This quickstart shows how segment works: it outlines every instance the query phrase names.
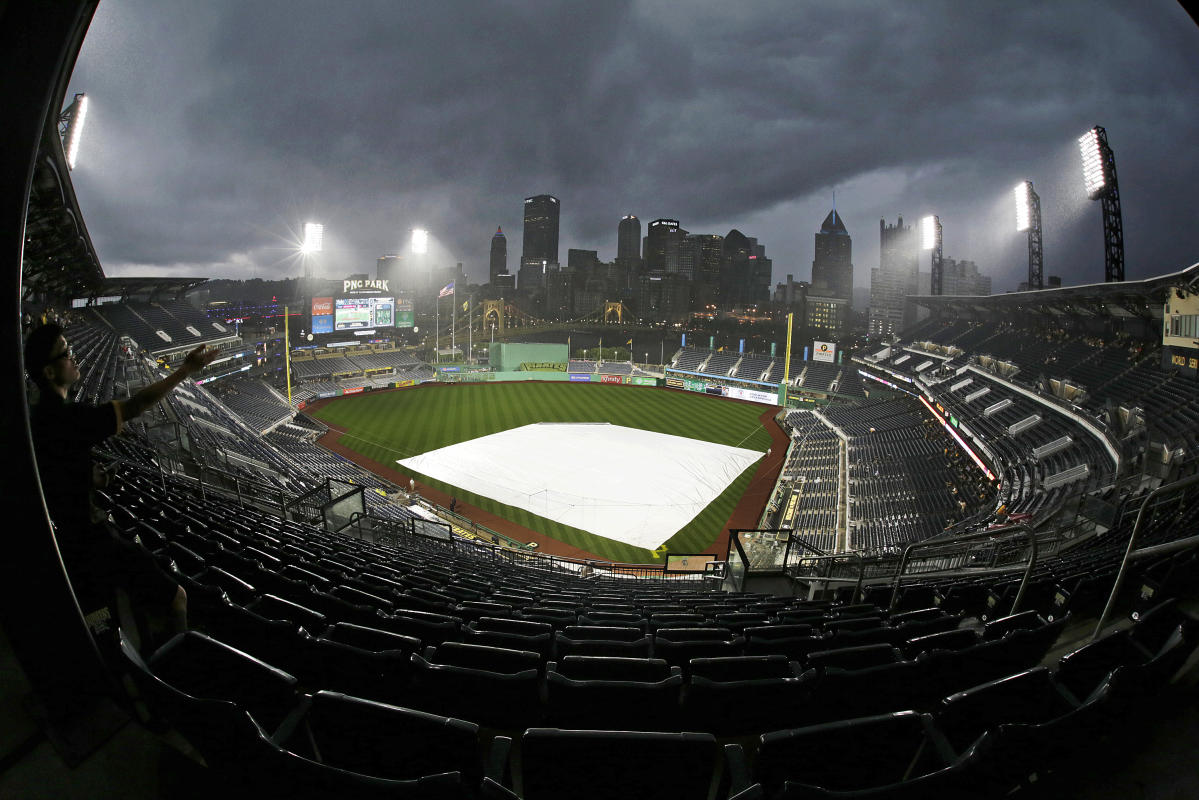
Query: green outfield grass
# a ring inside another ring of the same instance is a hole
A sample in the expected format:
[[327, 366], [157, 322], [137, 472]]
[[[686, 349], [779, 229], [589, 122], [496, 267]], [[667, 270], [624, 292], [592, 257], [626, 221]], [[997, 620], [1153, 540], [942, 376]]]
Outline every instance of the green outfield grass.
[[[341, 444], [379, 463], [395, 465], [396, 460], [536, 422], [604, 422], [766, 452], [771, 436], [758, 420], [762, 407], [705, 396], [650, 388], [588, 384], [522, 382], [497, 384], [437, 384], [405, 390], [351, 396], [329, 403], [312, 415], [347, 430]], [[660, 562], [660, 554], [583, 531], [418, 474], [423, 483], [518, 524], [610, 560], [637, 563]], [[750, 482], [757, 463], [745, 470], [724, 492], [664, 545], [671, 551], [679, 553], [707, 552]]]

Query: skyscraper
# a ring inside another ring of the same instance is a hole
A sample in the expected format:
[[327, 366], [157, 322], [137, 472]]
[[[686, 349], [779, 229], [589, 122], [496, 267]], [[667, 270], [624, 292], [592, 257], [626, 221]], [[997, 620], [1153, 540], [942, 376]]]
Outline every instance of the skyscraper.
[[497, 227], [497, 232], [492, 236], [490, 251], [489, 282], [494, 285], [496, 281], [496, 275], [507, 274], [507, 248], [506, 237], [502, 231], [502, 227]]
[[678, 220], [670, 219], [658, 219], [649, 223], [645, 239], [644, 256], [646, 271], [680, 272], [680, 251], [687, 234], [680, 226]]
[[853, 284], [852, 241], [843, 221], [834, 208], [826, 217], [819, 232], [815, 233], [815, 255], [812, 267], [812, 291], [822, 296], [851, 300]]
[[621, 220], [618, 227], [618, 246], [617, 255], [613, 265], [611, 285], [614, 291], [629, 289], [635, 285], [643, 267], [641, 248], [641, 222], [635, 215], [625, 215]]
[[627, 215], [621, 218], [618, 228], [618, 242], [617, 259], [631, 259], [636, 260], [641, 258], [641, 226], [639, 218], [633, 215]]
[[918, 293], [918, 272], [919, 256], [917, 232], [910, 226], [905, 226], [900, 216], [895, 225], [887, 225], [884, 220], [880, 220], [880, 267], [871, 271], [871, 292], [870, 333], [876, 335], [894, 335], [900, 331], [904, 323], [905, 297]]
[[524, 216], [523, 239], [519, 284], [520, 290], [541, 289], [545, 287], [545, 273], [557, 269], [559, 262], [558, 258], [560, 207], [558, 198], [549, 195], [540, 195], [524, 198]]

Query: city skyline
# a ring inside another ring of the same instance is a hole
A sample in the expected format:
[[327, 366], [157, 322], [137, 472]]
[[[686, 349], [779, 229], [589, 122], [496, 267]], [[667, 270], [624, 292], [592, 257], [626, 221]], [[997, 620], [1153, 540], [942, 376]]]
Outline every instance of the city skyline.
[[[402, 252], [412, 227], [431, 231], [431, 262], [463, 265], [476, 282], [488, 279], [486, 235], [500, 224], [509, 237], [522, 236], [519, 198], [550, 190], [563, 204], [561, 246], [598, 251], [604, 262], [616, 257], [615, 223], [623, 215], [678, 219], [689, 232], [745, 231], [771, 247], [775, 284], [789, 274], [810, 278], [812, 239], [833, 190], [849, 230], [868, 231], [875, 220], [940, 215], [946, 252], [973, 261], [994, 278], [996, 292], [1015, 288], [1027, 273], [1026, 242], [1014, 230], [1011, 187], [1025, 178], [1036, 183], [1044, 213], [1045, 271], [1072, 284], [1102, 281], [1102, 226], [1083, 186], [1075, 139], [1094, 124], [1105, 125], [1120, 168], [1129, 279], [1186, 267], [1199, 256], [1191, 188], [1199, 161], [1190, 143], [1199, 127], [1199, 30], [1175, 2], [1117, 3], [1023, 5], [896, 3], [764, 3], [737, 10], [700, 2], [683, 14], [662, 15], [658, 0], [639, 0], [585, 10], [535, 2], [516, 10], [483, 4], [400, 15], [388, 3], [353, 3], [337, 10], [224, 1], [168, 9], [144, 0], [107, 0], [99, 6], [68, 91], [87, 91], [92, 102], [73, 180], [101, 259], [109, 274], [269, 277], [298, 274], [293, 242], [305, 221], [327, 226], [318, 271], [363, 272], [382, 254]], [[859, 236], [854, 259], [858, 288], [880, 258], [873, 236]], [[439, 58], [450, 43], [469, 58]]]

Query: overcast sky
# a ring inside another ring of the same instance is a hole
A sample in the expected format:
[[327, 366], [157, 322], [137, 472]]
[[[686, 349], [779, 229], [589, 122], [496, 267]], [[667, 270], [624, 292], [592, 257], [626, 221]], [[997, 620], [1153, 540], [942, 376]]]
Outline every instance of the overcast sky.
[[1014, 288], [1027, 272], [1026, 238], [1014, 232], [1013, 185], [1027, 177], [1042, 197], [1045, 272], [1072, 284], [1103, 281], [1101, 208], [1084, 194], [1076, 139], [1094, 124], [1105, 125], [1116, 158], [1123, 212], [1128, 279], [1176, 271], [1199, 260], [1199, 28], [1174, 0], [1055, 2], [861, 2], [605, 0], [598, 2], [309, 2], [101, 0], [69, 87], [92, 100], [73, 181], [106, 274], [279, 278], [298, 274], [297, 237], [305, 220], [327, 225], [320, 272], [329, 277], [373, 271], [378, 255], [405, 251], [410, 228], [430, 230], [433, 260], [486, 281], [489, 243], [498, 224], [508, 236], [509, 269], [519, 267], [523, 197], [547, 192], [561, 199], [560, 260], [575, 246], [614, 258], [620, 216], [675, 217], [690, 232], [724, 234], [734, 227], [765, 244], [777, 280], [810, 278], [814, 234], [835, 200], [852, 238], [856, 286], [866, 286], [878, 259], [880, 218], [916, 223], [927, 212], [941, 215], [946, 256], [975, 260], [999, 291]]

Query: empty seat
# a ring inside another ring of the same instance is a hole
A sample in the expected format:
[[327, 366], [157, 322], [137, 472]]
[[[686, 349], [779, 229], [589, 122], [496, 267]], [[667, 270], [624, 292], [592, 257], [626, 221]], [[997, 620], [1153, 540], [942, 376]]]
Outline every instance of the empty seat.
[[681, 669], [660, 659], [580, 656], [567, 656], [547, 665], [547, 715], [552, 723], [578, 729], [615, 728], [634, 730], [677, 730], [679, 726], [679, 694], [682, 683]]
[[971, 768], [983, 752], [982, 745], [959, 758], [939, 738], [931, 715], [907, 711], [767, 733], [761, 737], [753, 776], [769, 797], [818, 797], [893, 796], [914, 797], [971, 796]]
[[[692, 733], [659, 733], [616, 731], [581, 731], [535, 728], [525, 732], [521, 739], [519, 771], [522, 800], [593, 800], [607, 800], [618, 797], [633, 800], [670, 797], [681, 798], [708, 798], [718, 782], [724, 757], [722, 749], [711, 735]], [[747, 787], [734, 784], [730, 796]], [[669, 765], [669, 776], [662, 775], [663, 765]], [[734, 753], [739, 754], [738, 746], [730, 745]], [[579, 764], [588, 765], [580, 771]]]
[[175, 636], [155, 652], [148, 665], [155, 676], [186, 695], [197, 698], [230, 701], [249, 712], [264, 729], [273, 731], [296, 702], [296, 678], [248, 654], [197, 631], [188, 631]]
[[755, 734], [778, 728], [792, 718], [807, 698], [807, 683], [800, 679], [798, 665], [784, 656], [742, 656], [718, 658], [693, 658], [690, 664], [690, 679], [683, 695], [683, 709], [689, 730], [705, 731], [720, 736]]
[[423, 710], [470, 720], [484, 725], [508, 728], [532, 724], [540, 717], [539, 676], [542, 661], [539, 653], [455, 642], [446, 642], [412, 656], [415, 685], [411, 700]]
[[444, 773], [458, 773], [466, 786], [476, 787], [483, 779], [484, 765], [480, 755], [477, 726], [465, 721], [375, 702], [339, 693], [322, 691], [306, 698], [293, 727], [279, 738], [278, 744], [292, 753], [324, 765], [376, 777], [403, 780]]
[[837, 668], [847, 670], [854, 670], [894, 663], [903, 659], [898, 649], [886, 644], [876, 644], [829, 650], [818, 651], [808, 654], [807, 666], [813, 668]]

